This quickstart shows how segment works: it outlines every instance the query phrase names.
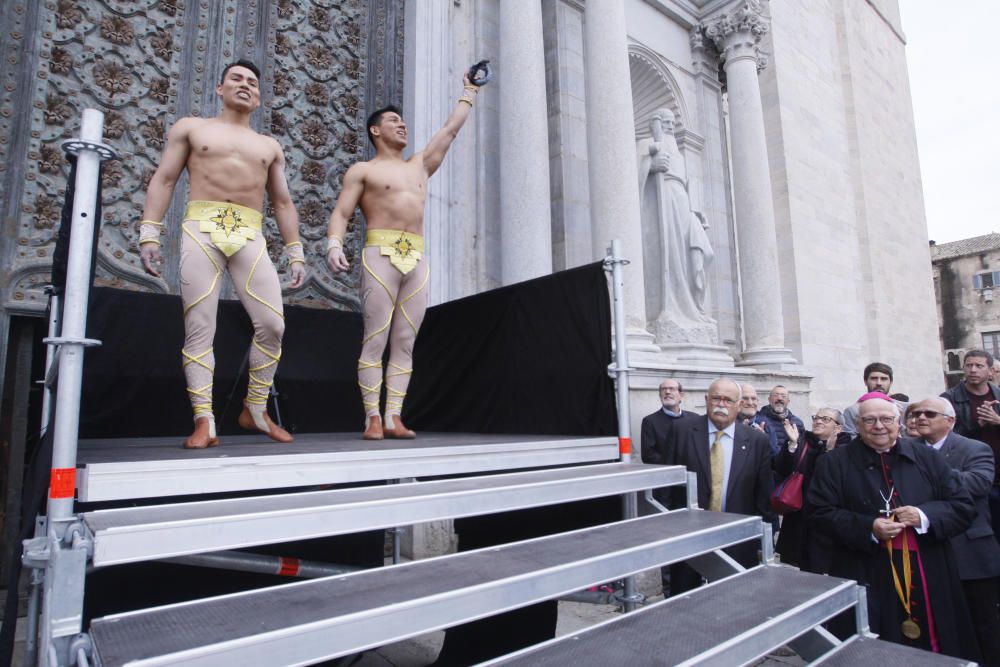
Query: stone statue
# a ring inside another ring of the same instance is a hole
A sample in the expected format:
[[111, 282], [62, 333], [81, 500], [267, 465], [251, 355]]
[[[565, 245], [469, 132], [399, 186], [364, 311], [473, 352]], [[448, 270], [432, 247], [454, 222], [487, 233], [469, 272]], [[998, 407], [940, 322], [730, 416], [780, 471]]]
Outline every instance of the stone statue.
[[651, 138], [640, 140], [637, 145], [639, 186], [645, 258], [647, 312], [652, 330], [661, 344], [689, 343], [714, 345], [718, 343], [717, 322], [706, 314], [707, 279], [706, 272], [714, 258], [714, 253], [706, 231], [707, 225], [701, 213], [692, 210], [688, 193], [685, 165], [674, 135], [674, 113], [668, 109], [658, 109], [650, 119]]

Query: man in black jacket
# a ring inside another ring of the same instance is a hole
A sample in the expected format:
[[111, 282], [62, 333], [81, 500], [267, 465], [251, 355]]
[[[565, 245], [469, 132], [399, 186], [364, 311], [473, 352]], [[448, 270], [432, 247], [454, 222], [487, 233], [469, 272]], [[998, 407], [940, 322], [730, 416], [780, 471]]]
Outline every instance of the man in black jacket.
[[[995, 460], [1000, 458], [1000, 388], [989, 380], [994, 360], [991, 354], [983, 350], [971, 350], [966, 353], [963, 362], [964, 380], [952, 388], [940, 394], [955, 408], [955, 421], [954, 430], [957, 434], [986, 443], [993, 452]], [[995, 478], [990, 492], [989, 503], [994, 534], [1000, 535], [1000, 479]]]
[[788, 389], [782, 385], [776, 385], [771, 390], [768, 396], [768, 404], [759, 410], [755, 423], [765, 423], [764, 430], [769, 439], [772, 458], [776, 455], [788, 444], [788, 437], [784, 427], [786, 421], [794, 425], [799, 432], [805, 431], [805, 426], [801, 419], [792, 413], [788, 406], [791, 401]]
[[667, 450], [673, 441], [673, 432], [675, 423], [682, 419], [697, 416], [696, 413], [686, 411], [682, 409], [684, 394], [681, 383], [674, 379], [666, 379], [659, 384], [659, 394], [661, 402], [661, 408], [643, 418], [641, 425], [641, 456], [644, 463], [662, 464], [665, 460]]

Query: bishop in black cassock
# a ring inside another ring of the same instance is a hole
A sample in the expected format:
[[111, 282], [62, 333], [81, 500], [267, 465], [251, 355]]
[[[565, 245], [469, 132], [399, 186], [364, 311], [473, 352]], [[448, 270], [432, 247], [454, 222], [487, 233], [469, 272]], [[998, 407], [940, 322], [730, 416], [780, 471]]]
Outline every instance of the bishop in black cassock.
[[[863, 397], [859, 412], [859, 436], [845, 446], [832, 450], [820, 460], [808, 493], [808, 521], [832, 543], [830, 575], [853, 579], [866, 586], [870, 629], [886, 640], [972, 660], [980, 658], [949, 539], [967, 528], [974, 517], [976, 505], [940, 453], [915, 441], [899, 438], [899, 415], [895, 404], [887, 397], [873, 392]], [[906, 594], [904, 556], [910, 560], [912, 588]], [[900, 584], [894, 582], [894, 568]]]

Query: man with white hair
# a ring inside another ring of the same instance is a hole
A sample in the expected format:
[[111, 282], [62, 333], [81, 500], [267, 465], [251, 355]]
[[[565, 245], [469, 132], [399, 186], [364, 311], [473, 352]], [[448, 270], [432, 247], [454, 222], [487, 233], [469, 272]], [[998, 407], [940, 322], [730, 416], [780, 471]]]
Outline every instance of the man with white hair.
[[[772, 480], [770, 444], [766, 435], [737, 421], [741, 393], [739, 385], [732, 380], [721, 378], [711, 384], [705, 397], [707, 416], [684, 420], [676, 424], [674, 446], [667, 452], [666, 465], [682, 465], [697, 475], [698, 505], [705, 509], [761, 516], [769, 522], [773, 517], [769, 501]], [[700, 585], [701, 579], [690, 567], [681, 564], [671, 569], [671, 593], [682, 593]], [[745, 566], [757, 564], [757, 544], [750, 542], [732, 547], [726, 551]], [[675, 488], [671, 504], [676, 507], [684, 504], [684, 490]]]
[[[975, 515], [975, 503], [942, 455], [918, 441], [900, 437], [900, 416], [895, 402], [883, 393], [871, 392], [861, 397], [858, 413], [859, 436], [843, 447], [837, 447], [820, 458], [807, 494], [807, 518], [813, 529], [827, 538], [831, 547], [829, 575], [856, 580], [866, 588], [870, 627], [881, 639], [976, 661], [979, 653], [949, 540], [969, 528]], [[830, 629], [841, 635], [848, 629], [835, 625]]]
[[960, 577], [981, 652], [987, 665], [996, 665], [1000, 660], [1000, 613], [998, 609], [997, 585], [1000, 574], [1000, 550], [991, 525], [988, 499], [994, 476], [995, 461], [992, 450], [983, 442], [965, 437], [954, 432], [955, 409], [946, 399], [934, 397], [910, 405], [909, 412], [922, 439], [930, 446], [938, 450], [959, 476], [963, 485], [976, 503], [976, 516], [968, 529], [951, 538]]

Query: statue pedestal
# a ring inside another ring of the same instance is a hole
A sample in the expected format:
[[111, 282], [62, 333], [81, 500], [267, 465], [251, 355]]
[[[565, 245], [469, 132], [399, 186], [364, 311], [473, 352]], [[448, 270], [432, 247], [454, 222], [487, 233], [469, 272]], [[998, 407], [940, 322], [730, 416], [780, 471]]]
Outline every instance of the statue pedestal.
[[659, 345], [662, 351], [680, 364], [700, 367], [719, 368], [734, 368], [734, 360], [730, 355], [727, 347], [718, 345], [690, 343], [671, 343]]
[[792, 356], [791, 350], [781, 347], [769, 347], [748, 350], [741, 355], [741, 359], [737, 362], [736, 366], [766, 367], [789, 370], [801, 369], [800, 363]]

